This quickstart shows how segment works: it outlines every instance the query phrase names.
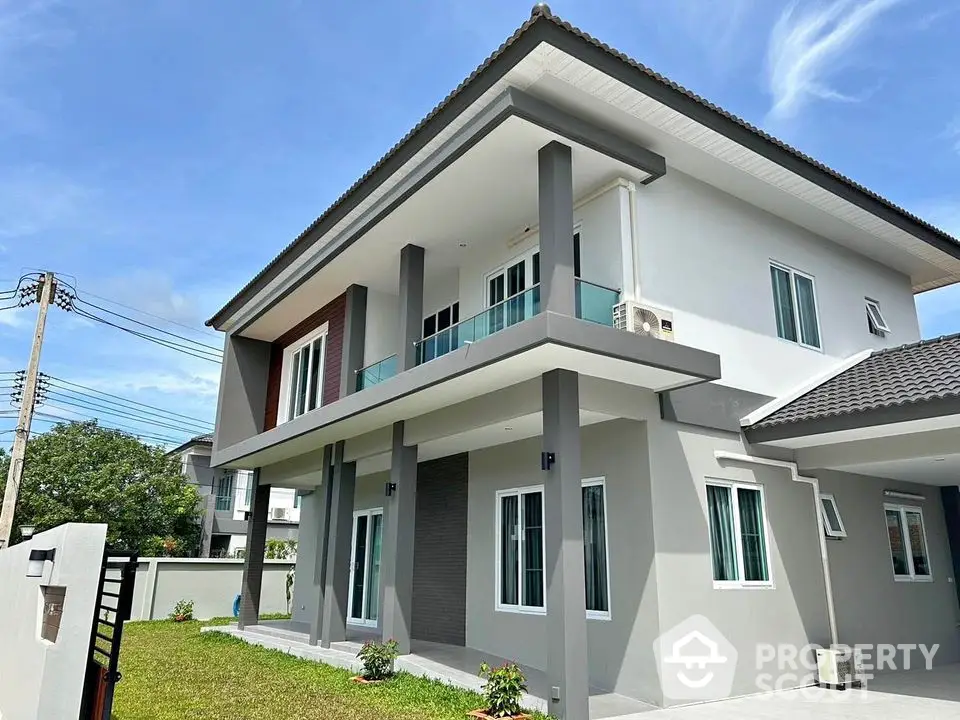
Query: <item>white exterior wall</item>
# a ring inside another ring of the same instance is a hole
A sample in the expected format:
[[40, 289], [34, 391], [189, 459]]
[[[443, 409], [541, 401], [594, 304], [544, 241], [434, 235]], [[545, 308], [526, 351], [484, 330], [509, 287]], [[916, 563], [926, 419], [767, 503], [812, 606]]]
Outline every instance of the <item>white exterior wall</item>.
[[398, 341], [398, 295], [372, 290], [368, 290], [365, 330], [364, 353], [363, 365], [366, 366], [377, 362], [396, 353]]
[[[775, 397], [863, 349], [889, 347], [920, 340], [920, 331], [909, 278], [670, 168], [666, 176], [637, 190], [638, 236], [636, 242], [642, 301], [673, 311], [676, 342], [719, 353], [722, 360], [722, 383]], [[814, 276], [823, 351], [810, 350], [777, 337], [769, 267], [771, 259]], [[868, 333], [864, 304], [866, 295], [878, 301], [893, 332], [883, 339]]]
[[[69, 523], [39, 534], [31, 540], [0, 551], [0, 701], [0, 717], [4, 720], [56, 720], [79, 717], [80, 707], [107, 528], [106, 524], [79, 524]], [[40, 638], [42, 617], [42, 586], [57, 586], [65, 588], [60, 628], [56, 644]], [[26, 578], [30, 549], [56, 549], [55, 561], [45, 563], [43, 578]]]

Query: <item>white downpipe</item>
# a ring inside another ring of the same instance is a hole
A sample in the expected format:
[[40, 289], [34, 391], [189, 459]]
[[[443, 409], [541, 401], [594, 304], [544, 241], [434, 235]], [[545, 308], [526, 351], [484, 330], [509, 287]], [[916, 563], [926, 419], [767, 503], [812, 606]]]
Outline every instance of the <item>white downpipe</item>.
[[781, 468], [789, 471], [793, 481], [806, 483], [812, 486], [814, 493], [814, 506], [825, 587], [832, 646], [836, 646], [839, 642], [833, 594], [826, 539], [821, 509], [819, 483], [817, 478], [801, 476], [795, 462], [777, 460], [753, 456], [745, 454], [718, 450], [714, 454], [718, 461], [723, 460]]
[[629, 210], [629, 227], [633, 270], [634, 288], [633, 286], [634, 299], [639, 301], [642, 297], [641, 292], [639, 253], [638, 243], [639, 239], [638, 217], [636, 203], [636, 199], [637, 188], [634, 182], [627, 183]]

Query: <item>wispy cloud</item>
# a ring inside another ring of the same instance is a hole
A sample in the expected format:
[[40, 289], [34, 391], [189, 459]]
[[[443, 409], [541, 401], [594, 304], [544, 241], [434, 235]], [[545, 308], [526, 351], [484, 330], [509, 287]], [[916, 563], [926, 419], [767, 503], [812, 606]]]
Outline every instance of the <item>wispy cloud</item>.
[[23, 238], [50, 230], [87, 225], [91, 201], [96, 194], [94, 190], [72, 180], [59, 173], [39, 165], [31, 165], [24, 167], [10, 167], [0, 172], [0, 238]]
[[867, 32], [882, 14], [899, 4], [902, 0], [834, 0], [828, 3], [800, 8], [797, 2], [791, 3], [782, 14], [772, 30], [768, 51], [768, 72], [769, 88], [774, 100], [770, 113], [772, 118], [781, 119], [795, 116], [806, 103], [812, 100], [857, 101], [863, 99], [866, 93], [848, 94], [831, 87], [832, 76], [843, 66], [844, 57]]

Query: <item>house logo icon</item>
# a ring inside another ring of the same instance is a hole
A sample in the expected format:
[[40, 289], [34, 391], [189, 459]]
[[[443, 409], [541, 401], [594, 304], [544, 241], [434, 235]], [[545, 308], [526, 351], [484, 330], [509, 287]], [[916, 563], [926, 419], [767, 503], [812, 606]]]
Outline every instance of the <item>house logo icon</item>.
[[696, 614], [658, 637], [654, 644], [654, 648], [661, 685], [665, 698], [675, 700], [698, 701], [721, 699], [729, 696], [732, 690], [737, 658], [737, 651], [708, 619]]

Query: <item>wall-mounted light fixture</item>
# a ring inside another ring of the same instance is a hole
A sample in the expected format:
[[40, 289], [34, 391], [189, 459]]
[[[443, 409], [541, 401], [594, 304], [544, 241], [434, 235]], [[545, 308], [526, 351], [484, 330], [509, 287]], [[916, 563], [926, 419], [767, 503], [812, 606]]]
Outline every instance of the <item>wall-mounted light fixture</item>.
[[44, 566], [46, 561], [54, 562], [56, 550], [52, 549], [42, 550], [35, 549], [30, 551], [27, 571], [26, 576], [29, 578], [38, 578], [43, 576]]
[[27, 541], [31, 539], [34, 535], [36, 529], [34, 525], [30, 524], [25, 524], [18, 527], [21, 537], [23, 541]]
[[551, 452], [541, 452], [541, 469], [544, 471], [549, 471], [555, 463], [556, 458], [555, 453]]
[[885, 490], [883, 494], [887, 497], [912, 500], [917, 501], [923, 501], [927, 498], [923, 495], [914, 493], [890, 490]]
[[397, 488], [397, 484], [393, 482], [386, 482], [385, 485], [385, 496], [390, 497], [395, 493]]

